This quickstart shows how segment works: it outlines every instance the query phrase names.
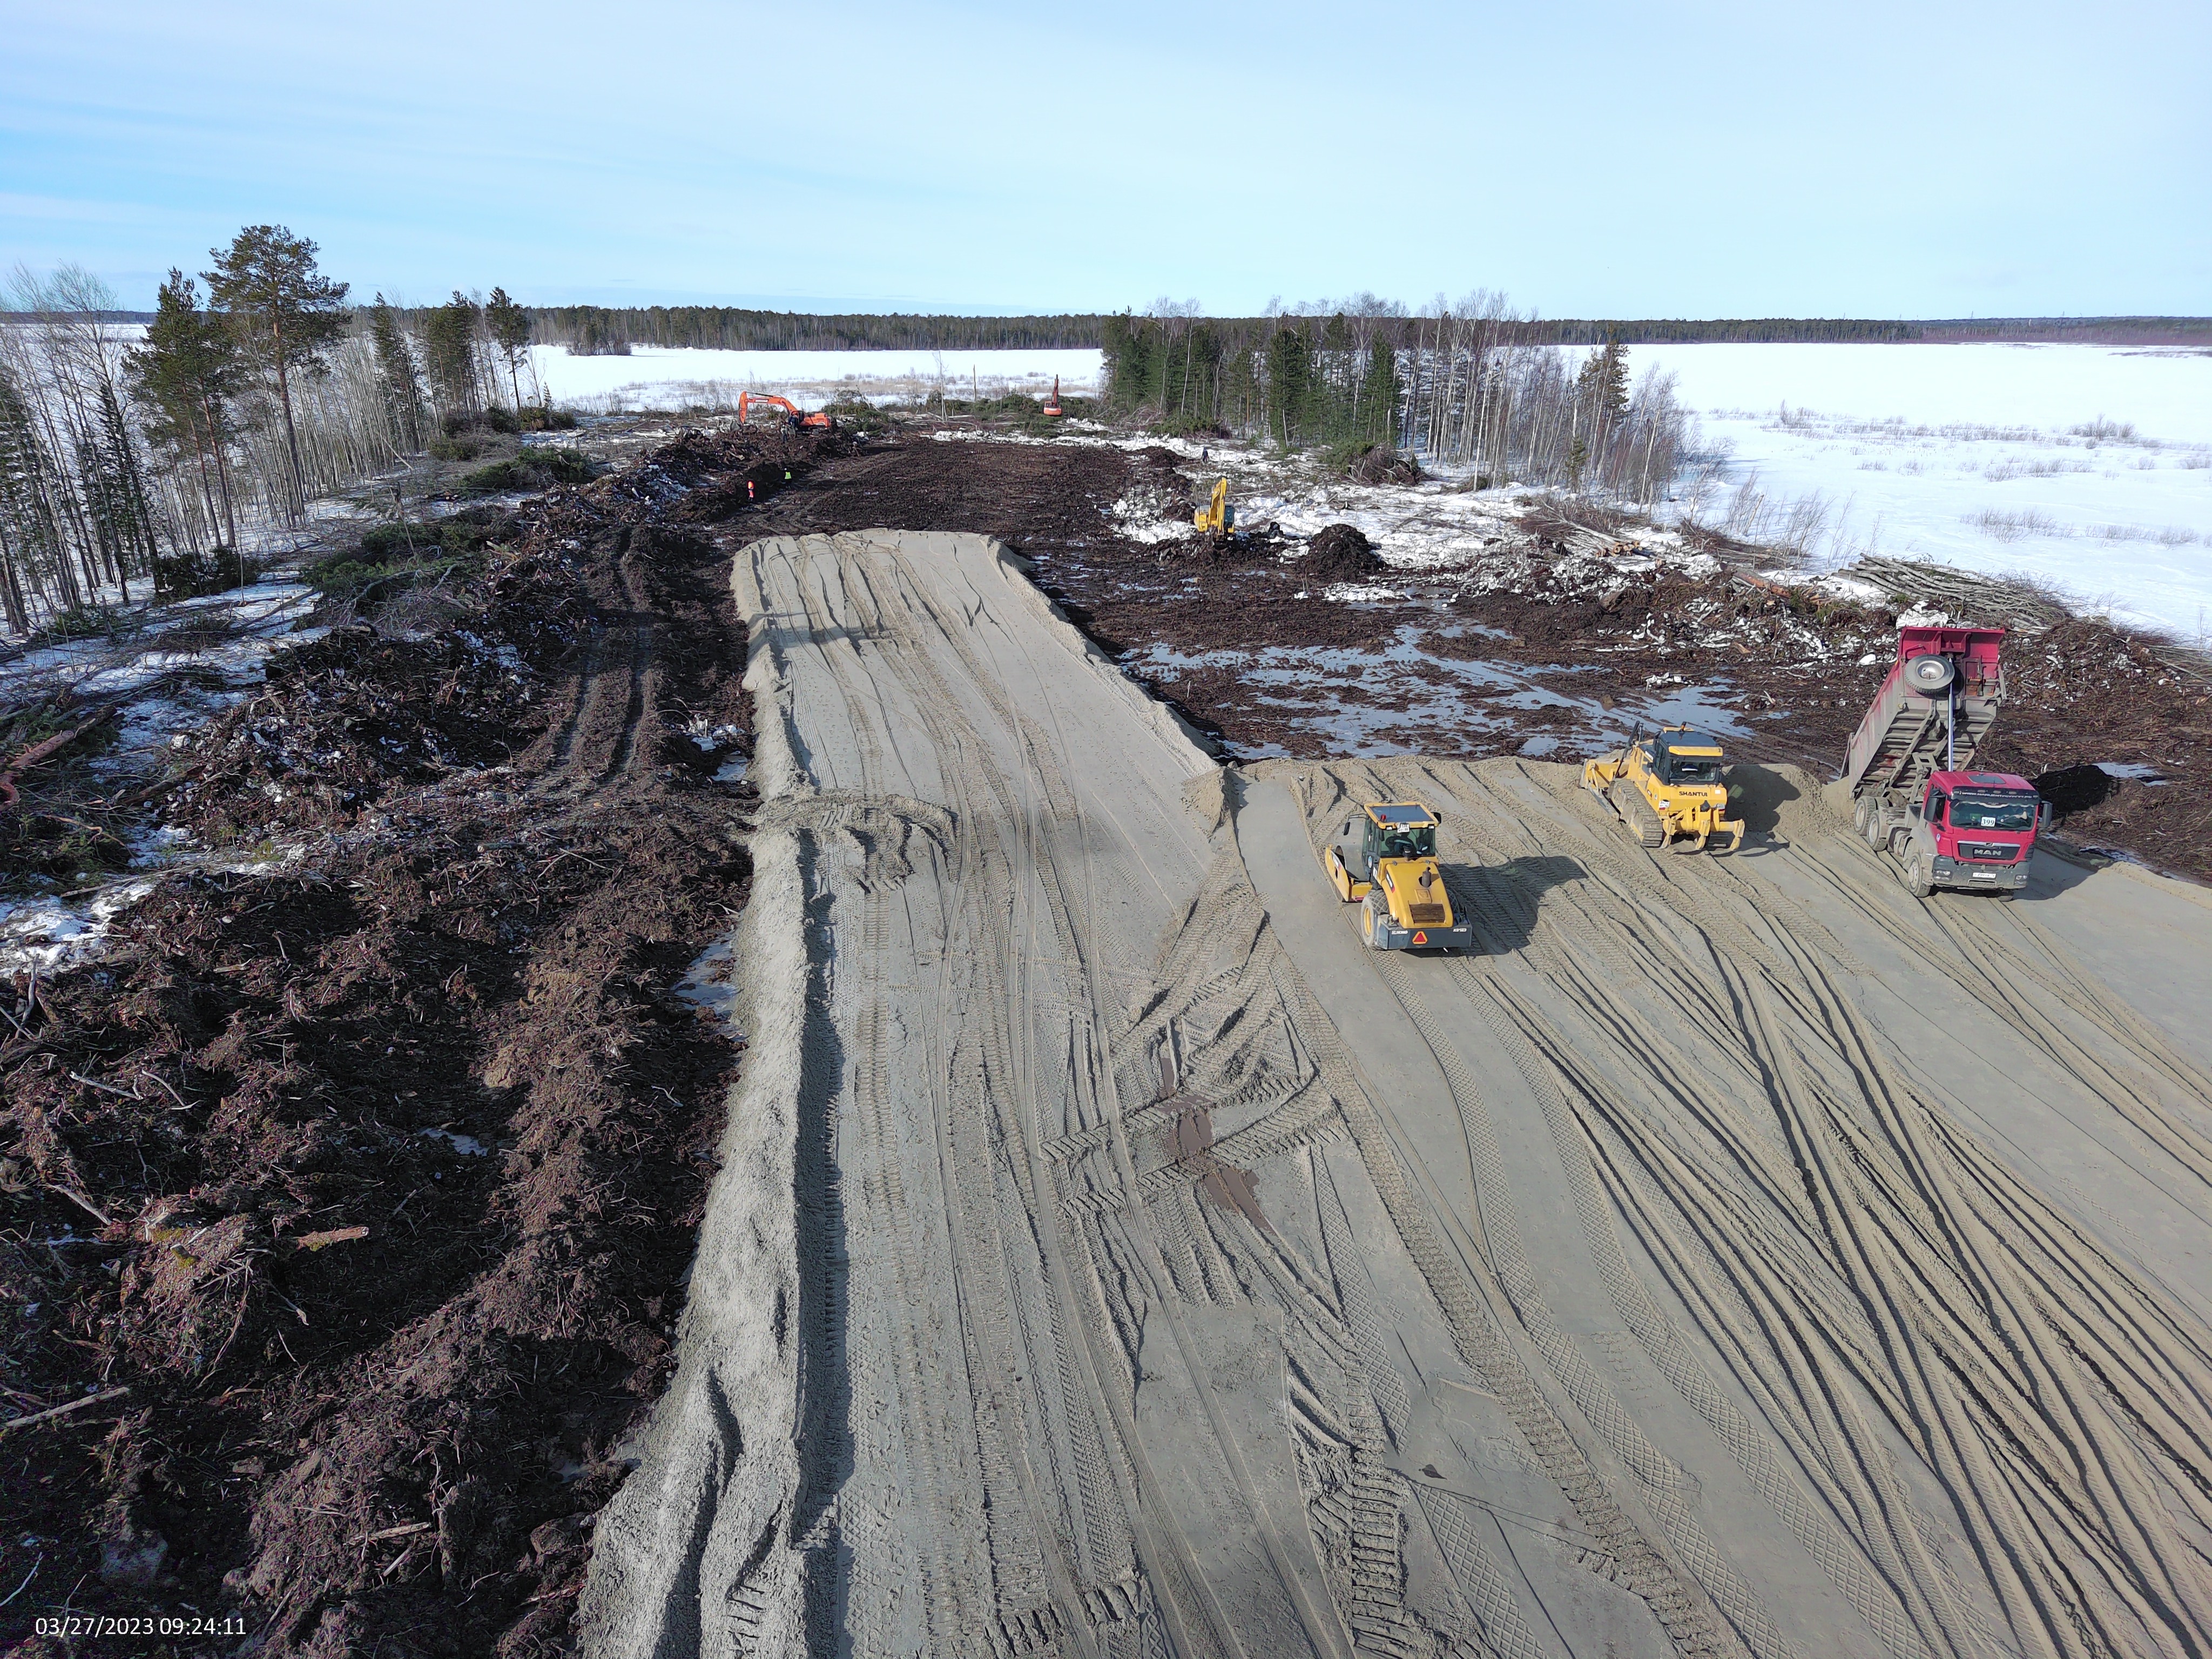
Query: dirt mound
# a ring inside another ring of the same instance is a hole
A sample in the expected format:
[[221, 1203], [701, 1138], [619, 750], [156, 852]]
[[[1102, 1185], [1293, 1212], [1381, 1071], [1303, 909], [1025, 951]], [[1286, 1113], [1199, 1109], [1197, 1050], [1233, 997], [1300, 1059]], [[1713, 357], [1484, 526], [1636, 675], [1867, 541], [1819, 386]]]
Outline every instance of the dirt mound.
[[2114, 793], [2118, 780], [2095, 764], [2079, 764], [2045, 771], [2032, 780], [2035, 791], [2060, 814], [2071, 814], [2100, 805]]
[[1373, 444], [1352, 459], [1346, 468], [1346, 475], [1356, 482], [1370, 484], [1418, 483], [1425, 476], [1418, 463], [1388, 445]]
[[1339, 523], [1327, 526], [1311, 539], [1307, 553], [1297, 562], [1297, 571], [1312, 580], [1322, 581], [1361, 581], [1373, 577], [1386, 568], [1364, 534], [1350, 524]]

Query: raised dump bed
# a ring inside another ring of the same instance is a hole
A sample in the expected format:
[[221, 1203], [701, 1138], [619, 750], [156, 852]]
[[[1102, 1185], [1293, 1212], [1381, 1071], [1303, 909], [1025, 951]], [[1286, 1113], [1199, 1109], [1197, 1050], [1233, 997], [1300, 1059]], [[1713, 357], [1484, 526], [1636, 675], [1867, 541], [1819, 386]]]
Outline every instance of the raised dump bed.
[[2033, 787], [2018, 775], [1973, 770], [1973, 761], [1995, 724], [2005, 690], [2000, 654], [2003, 629], [1929, 626], [1901, 628], [1896, 659], [1850, 742], [1843, 777], [1855, 797], [1855, 823], [1870, 844], [1897, 859], [1909, 889], [1923, 896], [1939, 888], [1988, 889], [2008, 895], [2025, 884], [2042, 810]]

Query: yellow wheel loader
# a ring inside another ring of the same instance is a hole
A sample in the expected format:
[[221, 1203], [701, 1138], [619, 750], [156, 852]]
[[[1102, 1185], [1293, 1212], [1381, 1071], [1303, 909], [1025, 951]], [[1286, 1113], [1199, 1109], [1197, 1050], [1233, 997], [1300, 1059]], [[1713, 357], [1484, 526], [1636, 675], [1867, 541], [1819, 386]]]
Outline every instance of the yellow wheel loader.
[[1728, 817], [1730, 803], [1741, 791], [1723, 781], [1723, 752], [1716, 740], [1684, 726], [1662, 727], [1646, 739], [1634, 736], [1620, 752], [1586, 761], [1582, 782], [1607, 802], [1645, 848], [1655, 850], [1674, 842], [1676, 851], [1693, 854], [1705, 849], [1713, 836], [1726, 837], [1726, 845], [1713, 849], [1730, 854], [1741, 845], [1743, 822]]
[[1419, 801], [1368, 804], [1340, 828], [1338, 841], [1327, 847], [1323, 860], [1331, 880], [1344, 902], [1362, 903], [1362, 933], [1369, 947], [1378, 950], [1427, 949], [1474, 950], [1475, 943], [1472, 921], [1455, 917], [1435, 857], [1437, 819]]

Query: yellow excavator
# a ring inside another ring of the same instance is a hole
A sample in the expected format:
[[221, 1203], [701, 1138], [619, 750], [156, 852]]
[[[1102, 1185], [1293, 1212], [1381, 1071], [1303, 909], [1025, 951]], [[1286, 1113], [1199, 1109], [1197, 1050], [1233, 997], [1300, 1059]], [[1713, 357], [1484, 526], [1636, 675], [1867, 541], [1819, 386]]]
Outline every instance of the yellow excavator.
[[1324, 851], [1325, 868], [1342, 900], [1362, 904], [1362, 933], [1369, 947], [1378, 950], [1431, 949], [1473, 950], [1476, 945], [1472, 921], [1455, 916], [1436, 859], [1437, 817], [1418, 800], [1367, 804], [1339, 829], [1339, 839]]
[[1228, 480], [1222, 477], [1213, 487], [1207, 507], [1196, 511], [1194, 515], [1194, 526], [1201, 532], [1214, 537], [1224, 537], [1232, 533], [1236, 528], [1234, 507], [1228, 501]]
[[1714, 848], [1717, 853], [1733, 853], [1741, 843], [1745, 824], [1727, 816], [1731, 801], [1741, 790], [1723, 781], [1724, 751], [1715, 739], [1684, 726], [1662, 727], [1646, 739], [1635, 733], [1620, 752], [1585, 763], [1581, 782], [1607, 802], [1645, 848], [1655, 850], [1676, 842], [1675, 851], [1693, 854], [1705, 849], [1714, 836], [1726, 837], [1727, 846]]
[[1221, 546], [1234, 538], [1251, 537], [1267, 539], [1279, 536], [1279, 526], [1273, 521], [1255, 525], [1241, 521], [1236, 507], [1229, 499], [1229, 480], [1221, 477], [1212, 487], [1206, 506], [1194, 512], [1194, 528], [1214, 546]]

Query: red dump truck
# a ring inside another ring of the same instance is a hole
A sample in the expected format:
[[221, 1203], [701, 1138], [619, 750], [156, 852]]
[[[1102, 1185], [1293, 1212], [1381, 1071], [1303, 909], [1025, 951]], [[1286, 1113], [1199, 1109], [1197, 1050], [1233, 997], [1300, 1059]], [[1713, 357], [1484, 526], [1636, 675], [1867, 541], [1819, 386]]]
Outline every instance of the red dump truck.
[[1999, 649], [2005, 629], [1910, 625], [1899, 629], [1898, 656], [1849, 745], [1843, 778], [1855, 798], [1855, 822], [1870, 844], [1896, 858], [1909, 890], [1923, 897], [1937, 889], [1993, 890], [2008, 897], [2027, 884], [2033, 845], [2044, 815], [2033, 787], [2015, 775], [1973, 770], [1974, 757], [1994, 725], [2004, 690]]

